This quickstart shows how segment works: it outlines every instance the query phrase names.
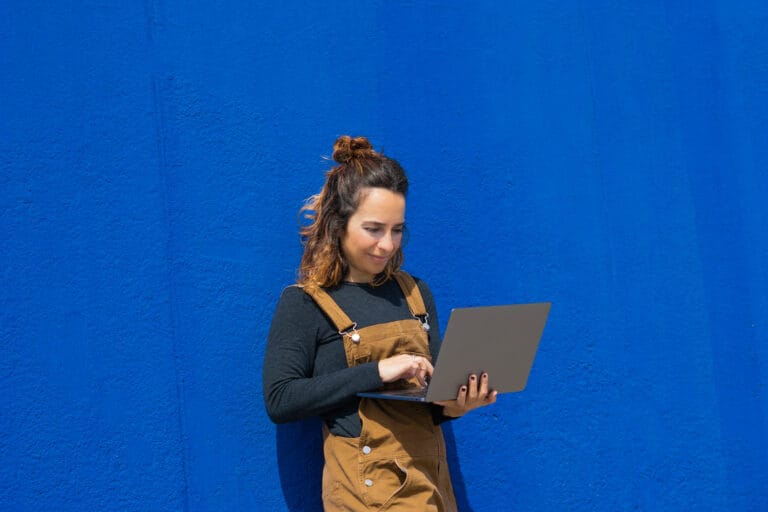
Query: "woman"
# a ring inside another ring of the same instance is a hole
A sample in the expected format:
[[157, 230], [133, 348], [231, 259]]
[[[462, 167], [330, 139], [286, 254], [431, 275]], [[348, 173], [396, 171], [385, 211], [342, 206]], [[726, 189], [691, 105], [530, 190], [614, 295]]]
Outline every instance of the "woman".
[[472, 375], [453, 400], [431, 404], [357, 398], [357, 393], [387, 387], [424, 386], [433, 369], [440, 342], [435, 304], [427, 284], [401, 271], [407, 178], [399, 163], [375, 151], [365, 137], [341, 136], [334, 145], [333, 159], [339, 164], [328, 172], [323, 189], [303, 208], [311, 222], [301, 230], [305, 245], [297, 285], [284, 289], [274, 315], [265, 356], [263, 378], [265, 402], [270, 419], [279, 423], [320, 415], [324, 423], [323, 503], [326, 510], [456, 510], [440, 423], [497, 400], [495, 391], [488, 391], [488, 375]]

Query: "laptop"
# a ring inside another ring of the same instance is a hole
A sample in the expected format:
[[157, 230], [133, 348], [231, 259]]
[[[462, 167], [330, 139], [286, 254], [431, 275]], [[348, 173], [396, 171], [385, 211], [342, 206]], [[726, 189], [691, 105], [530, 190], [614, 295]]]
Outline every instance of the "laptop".
[[499, 393], [518, 392], [526, 387], [529, 375], [550, 310], [551, 302], [466, 308], [457, 308], [452, 310], [434, 371], [427, 387], [398, 390], [375, 391], [358, 393], [359, 397], [429, 402], [455, 399], [461, 386], [467, 383], [470, 374], [480, 375], [486, 371], [489, 376], [489, 387]]

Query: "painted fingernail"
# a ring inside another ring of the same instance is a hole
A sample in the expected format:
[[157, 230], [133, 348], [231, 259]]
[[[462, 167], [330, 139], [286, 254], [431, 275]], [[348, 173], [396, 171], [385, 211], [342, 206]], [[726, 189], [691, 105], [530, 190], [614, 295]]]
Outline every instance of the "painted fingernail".
[[467, 388], [464, 386], [462, 386], [461, 389], [462, 392], [466, 392]]
[[476, 376], [475, 375], [471, 375], [470, 380], [474, 381], [476, 380]]
[[486, 373], [485, 372], [482, 376], [483, 379], [487, 379], [488, 378], [488, 374]]

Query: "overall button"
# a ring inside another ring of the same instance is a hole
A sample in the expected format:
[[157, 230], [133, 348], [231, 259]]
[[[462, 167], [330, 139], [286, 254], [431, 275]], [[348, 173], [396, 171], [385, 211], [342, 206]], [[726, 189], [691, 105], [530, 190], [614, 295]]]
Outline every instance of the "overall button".
[[367, 455], [371, 453], [372, 449], [371, 450], [370, 446], [364, 446], [362, 449], [363, 454]]
[[370, 479], [366, 479], [364, 482], [367, 487], [371, 487], [373, 485], [373, 481]]

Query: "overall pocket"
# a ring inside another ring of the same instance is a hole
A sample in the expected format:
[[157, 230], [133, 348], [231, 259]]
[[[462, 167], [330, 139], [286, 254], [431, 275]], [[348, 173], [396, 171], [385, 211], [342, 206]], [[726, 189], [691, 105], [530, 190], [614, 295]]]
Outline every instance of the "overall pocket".
[[380, 508], [385, 506], [400, 494], [406, 486], [408, 481], [408, 471], [394, 459], [384, 459], [369, 462], [363, 465], [360, 477], [361, 494], [366, 505], [370, 507]]

